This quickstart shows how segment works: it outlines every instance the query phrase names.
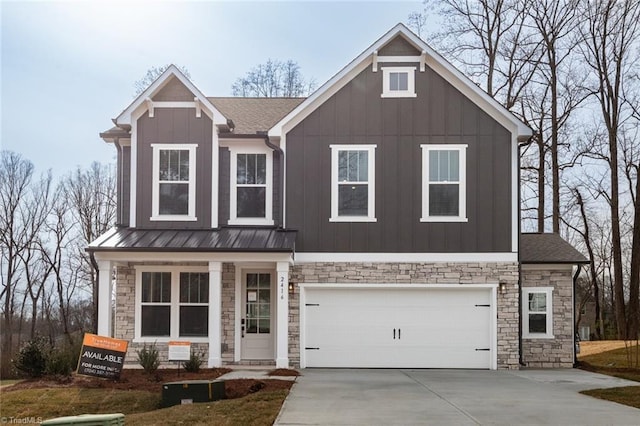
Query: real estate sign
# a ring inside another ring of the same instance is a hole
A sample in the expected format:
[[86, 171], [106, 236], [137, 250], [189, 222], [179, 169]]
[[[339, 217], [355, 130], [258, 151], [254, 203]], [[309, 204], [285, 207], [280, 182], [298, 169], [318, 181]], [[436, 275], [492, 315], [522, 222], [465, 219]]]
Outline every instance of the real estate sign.
[[86, 333], [84, 337], [77, 372], [79, 374], [97, 377], [113, 379], [118, 379], [122, 370], [128, 345], [128, 341]]
[[170, 341], [168, 344], [168, 361], [188, 361], [190, 358], [190, 342], [186, 341]]

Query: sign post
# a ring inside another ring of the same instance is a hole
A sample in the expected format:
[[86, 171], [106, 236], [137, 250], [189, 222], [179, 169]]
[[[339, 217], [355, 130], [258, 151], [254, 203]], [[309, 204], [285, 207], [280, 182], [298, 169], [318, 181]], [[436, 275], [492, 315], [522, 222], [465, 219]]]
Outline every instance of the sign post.
[[168, 344], [168, 361], [178, 361], [178, 375], [180, 371], [180, 365], [182, 361], [189, 361], [190, 359], [191, 350], [190, 348], [191, 342], [187, 341], [170, 341]]
[[127, 340], [120, 340], [88, 333], [85, 333], [77, 370], [77, 374], [112, 379], [117, 380], [121, 374], [127, 350], [128, 344]]

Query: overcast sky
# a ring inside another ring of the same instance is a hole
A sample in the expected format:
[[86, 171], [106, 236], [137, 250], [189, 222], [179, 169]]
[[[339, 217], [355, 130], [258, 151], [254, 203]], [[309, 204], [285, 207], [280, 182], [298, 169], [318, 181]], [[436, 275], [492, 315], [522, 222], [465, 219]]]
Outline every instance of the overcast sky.
[[398, 22], [405, 22], [409, 13], [421, 9], [421, 2], [300, 2], [171, 2], [149, 1], [33, 2], [0, 0], [1, 28], [1, 148], [18, 152], [35, 164], [38, 173], [50, 169], [59, 176], [79, 166], [85, 167], [94, 161], [114, 162], [115, 149], [101, 140], [97, 134], [111, 127], [111, 118], [115, 117], [133, 100], [134, 82], [143, 77], [149, 67], [172, 63], [187, 67], [197, 87], [207, 96], [230, 96], [232, 83], [255, 65], [265, 62], [268, 58], [297, 61], [304, 76], [315, 79], [320, 86]]

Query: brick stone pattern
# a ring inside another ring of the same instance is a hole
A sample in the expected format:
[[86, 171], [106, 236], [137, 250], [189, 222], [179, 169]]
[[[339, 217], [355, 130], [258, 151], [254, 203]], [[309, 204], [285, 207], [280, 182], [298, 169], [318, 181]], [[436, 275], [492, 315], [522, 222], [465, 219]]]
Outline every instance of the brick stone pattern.
[[223, 263], [222, 268], [222, 305], [221, 309], [222, 315], [221, 325], [222, 329], [222, 347], [221, 354], [223, 364], [234, 362], [235, 338], [235, 267], [233, 263]]
[[545, 269], [541, 267], [523, 266], [522, 275], [522, 287], [553, 287], [552, 297], [553, 317], [553, 339], [535, 339], [523, 338], [522, 347], [522, 353], [523, 362], [527, 367], [540, 368], [571, 368], [574, 362], [573, 355], [572, 312], [572, 271], [571, 267], [560, 269]]
[[[293, 266], [290, 273], [290, 279], [295, 285], [307, 283], [338, 283], [351, 284], [355, 283], [378, 284], [462, 284], [469, 285], [487, 283], [504, 283], [504, 289], [498, 292], [497, 347], [497, 359], [498, 369], [519, 369], [518, 345], [519, 325], [518, 296], [518, 263], [512, 263], [357, 263], [345, 262], [339, 263], [319, 262], [315, 263], [300, 264]], [[290, 300], [289, 348], [290, 363], [295, 367], [299, 367], [299, 290], [296, 286], [296, 292]]]

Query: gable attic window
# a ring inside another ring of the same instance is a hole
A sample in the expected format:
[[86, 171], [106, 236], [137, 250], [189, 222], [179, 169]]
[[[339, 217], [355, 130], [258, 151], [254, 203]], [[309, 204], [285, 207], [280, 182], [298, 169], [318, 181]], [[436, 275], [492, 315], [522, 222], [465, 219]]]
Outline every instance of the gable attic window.
[[331, 213], [330, 222], [375, 222], [375, 151], [376, 145], [330, 145], [332, 158], [331, 183]]
[[441, 145], [421, 144], [422, 152], [423, 178], [422, 183], [422, 213], [421, 222], [467, 222], [466, 211], [466, 151], [467, 145]]
[[158, 221], [197, 221], [195, 214], [195, 186], [196, 144], [152, 144], [153, 154], [152, 215], [151, 220]]
[[273, 173], [273, 153], [268, 147], [245, 147], [231, 148], [230, 183], [230, 225], [273, 225], [272, 211]]
[[383, 75], [383, 91], [380, 97], [387, 98], [416, 97], [415, 86], [415, 67], [382, 67]]

